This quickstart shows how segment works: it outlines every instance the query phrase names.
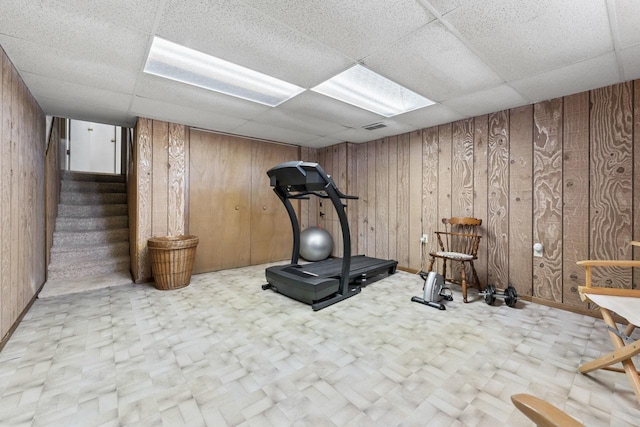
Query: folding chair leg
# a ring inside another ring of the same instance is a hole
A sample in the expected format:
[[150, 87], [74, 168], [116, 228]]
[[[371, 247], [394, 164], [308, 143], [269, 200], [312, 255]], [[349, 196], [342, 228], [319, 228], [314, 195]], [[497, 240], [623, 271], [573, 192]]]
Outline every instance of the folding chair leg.
[[[621, 337], [609, 330], [609, 334], [616, 350], [610, 353], [592, 361], [584, 364], [579, 367], [580, 373], [587, 373], [597, 369], [605, 369], [609, 366], [616, 363], [621, 362], [625, 373], [629, 379], [639, 404], [640, 402], [640, 378], [631, 358], [640, 353], [640, 340], [634, 342], [628, 345], [625, 344]], [[617, 326], [609, 311], [601, 307], [600, 309], [603, 319], [608, 326], [617, 330]], [[625, 331], [633, 330], [633, 326], [629, 326]]]

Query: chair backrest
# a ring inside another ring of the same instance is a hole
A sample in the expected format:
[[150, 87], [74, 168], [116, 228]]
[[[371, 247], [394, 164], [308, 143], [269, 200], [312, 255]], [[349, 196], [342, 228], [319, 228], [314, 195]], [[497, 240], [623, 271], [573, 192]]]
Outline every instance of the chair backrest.
[[445, 251], [468, 254], [475, 257], [477, 253], [480, 239], [479, 231], [482, 223], [481, 219], [469, 217], [454, 217], [450, 218], [443, 218], [442, 221], [445, 226], [446, 233], [439, 233], [444, 239], [442, 242]]

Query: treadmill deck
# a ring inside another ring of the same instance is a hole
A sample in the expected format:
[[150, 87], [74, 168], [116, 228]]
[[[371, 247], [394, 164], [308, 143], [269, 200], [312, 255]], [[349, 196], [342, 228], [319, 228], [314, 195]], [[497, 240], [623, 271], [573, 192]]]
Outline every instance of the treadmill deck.
[[[270, 267], [266, 269], [266, 278], [268, 283], [280, 293], [308, 304], [314, 304], [337, 293], [339, 289], [343, 260], [339, 258], [334, 258], [307, 264], [292, 264]], [[360, 280], [359, 286], [369, 278], [385, 273], [392, 274], [396, 271], [397, 261], [372, 258], [361, 255], [352, 257], [349, 274], [349, 284]]]

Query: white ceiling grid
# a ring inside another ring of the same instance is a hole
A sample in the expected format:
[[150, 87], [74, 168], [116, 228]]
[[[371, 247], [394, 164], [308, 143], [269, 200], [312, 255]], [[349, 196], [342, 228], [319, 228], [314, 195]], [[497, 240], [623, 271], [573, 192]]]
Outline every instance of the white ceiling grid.
[[[586, 90], [640, 77], [640, 2], [634, 0], [315, 0], [48, 0], [3, 0], [0, 4], [0, 43], [47, 114], [127, 126], [134, 125], [137, 115], [241, 135], [314, 147], [328, 146], [343, 141], [362, 142]], [[309, 91], [272, 108], [142, 73], [151, 41], [156, 35], [309, 89], [358, 63], [438, 103], [390, 119]], [[374, 122], [383, 122], [389, 127], [370, 131], [361, 127]]]

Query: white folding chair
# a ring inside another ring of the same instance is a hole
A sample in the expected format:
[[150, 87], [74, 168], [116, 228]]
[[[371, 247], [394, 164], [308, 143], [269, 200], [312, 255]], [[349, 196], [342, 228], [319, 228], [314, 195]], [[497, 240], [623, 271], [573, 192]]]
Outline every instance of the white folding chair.
[[[600, 307], [600, 311], [607, 328], [614, 347], [613, 351], [580, 366], [579, 371], [584, 374], [599, 369], [625, 373], [629, 380], [638, 401], [640, 404], [640, 379], [632, 358], [640, 353], [640, 339], [634, 340], [630, 337], [635, 328], [640, 325], [640, 289], [623, 289], [592, 286], [592, 267], [640, 267], [640, 261], [624, 260], [586, 260], [576, 263], [585, 267], [585, 286], [580, 286], [579, 291], [582, 299], [591, 301]], [[624, 330], [620, 330], [614, 318], [613, 312], [626, 321]], [[622, 363], [622, 368], [611, 367], [618, 363]], [[640, 246], [640, 242], [632, 242], [633, 245]]]

